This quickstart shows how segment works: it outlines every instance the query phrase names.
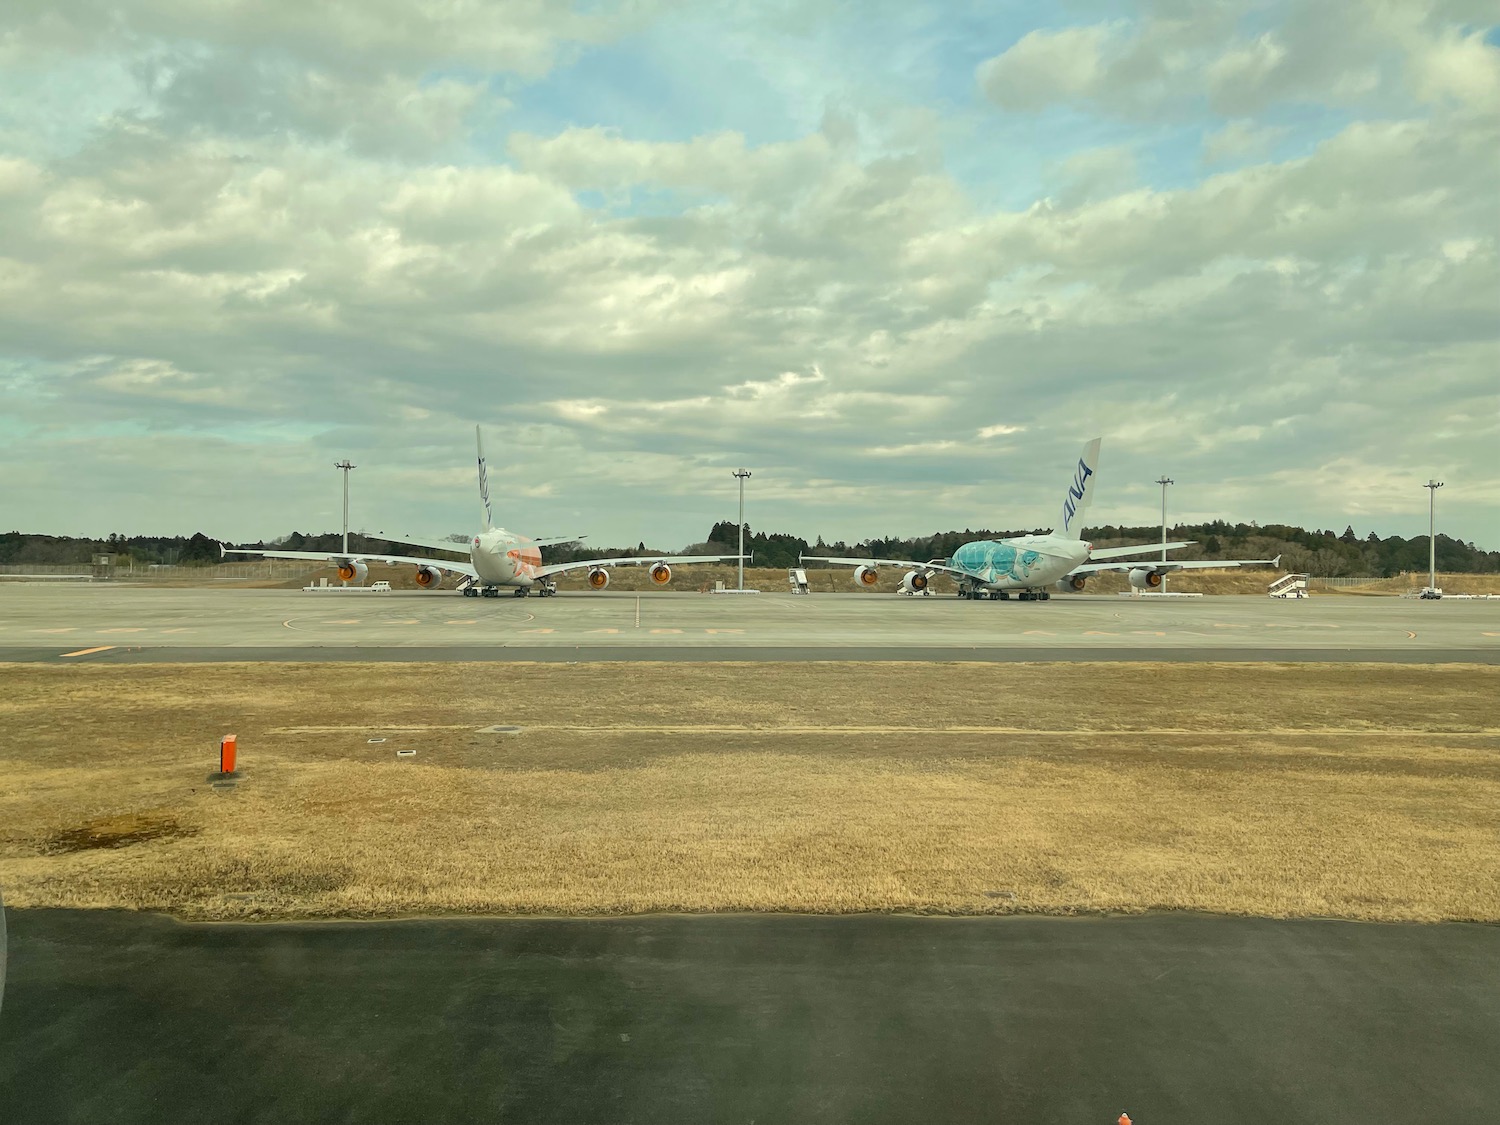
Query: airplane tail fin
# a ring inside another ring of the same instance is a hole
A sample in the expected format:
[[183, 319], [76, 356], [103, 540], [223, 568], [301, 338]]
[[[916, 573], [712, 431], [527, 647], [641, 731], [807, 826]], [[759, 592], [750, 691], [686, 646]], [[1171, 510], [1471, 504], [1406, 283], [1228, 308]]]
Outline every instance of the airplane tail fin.
[[1073, 471], [1073, 475], [1063, 502], [1060, 523], [1054, 534], [1062, 538], [1080, 539], [1085, 513], [1091, 502], [1099, 463], [1101, 438], [1095, 438], [1087, 444]]
[[487, 475], [486, 459], [484, 453], [480, 426], [476, 424], [476, 438], [479, 492], [482, 504], [483, 530], [489, 530], [492, 525], [491, 505]]

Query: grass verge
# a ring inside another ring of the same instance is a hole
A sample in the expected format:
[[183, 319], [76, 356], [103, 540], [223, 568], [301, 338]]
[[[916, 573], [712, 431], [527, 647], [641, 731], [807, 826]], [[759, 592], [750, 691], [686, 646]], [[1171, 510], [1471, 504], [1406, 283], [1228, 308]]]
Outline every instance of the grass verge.
[[[1493, 714], [1500, 669], [1470, 666], [1089, 664], [252, 665], [0, 666], [0, 876], [12, 905], [164, 909], [188, 918], [373, 917], [420, 913], [591, 913], [760, 910], [1074, 913], [1163, 909], [1396, 920], [1500, 919], [1500, 727]], [[243, 779], [233, 791], [209, 787], [219, 734], [239, 734]], [[478, 733], [494, 723], [522, 726], [517, 736]]]

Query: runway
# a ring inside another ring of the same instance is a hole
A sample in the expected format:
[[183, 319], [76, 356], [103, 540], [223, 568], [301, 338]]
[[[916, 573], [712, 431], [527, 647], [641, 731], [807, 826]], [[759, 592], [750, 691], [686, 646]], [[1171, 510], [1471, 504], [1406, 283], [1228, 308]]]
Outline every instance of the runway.
[[1046, 661], [1050, 660], [1500, 662], [1500, 601], [1438, 601], [1329, 596], [1293, 601], [1231, 596], [1164, 600], [1062, 595], [1041, 604], [859, 594], [733, 597], [671, 592], [643, 594], [580, 593], [548, 598], [465, 599], [450, 593], [343, 594], [276, 590], [143, 588], [100, 584], [85, 586], [17, 585], [0, 588], [0, 661], [123, 662], [217, 662], [237, 660], [566, 661], [845, 660]]

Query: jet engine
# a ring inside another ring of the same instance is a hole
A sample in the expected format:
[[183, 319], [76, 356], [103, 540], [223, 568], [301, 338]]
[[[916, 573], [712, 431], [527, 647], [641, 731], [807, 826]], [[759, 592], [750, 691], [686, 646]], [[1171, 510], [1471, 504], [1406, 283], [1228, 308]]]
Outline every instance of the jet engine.
[[342, 581], [347, 582], [353, 581], [358, 585], [363, 585], [368, 572], [367, 566], [362, 560], [346, 559], [338, 562], [336, 567], [338, 576]]
[[853, 575], [856, 584], [865, 588], [874, 587], [878, 581], [878, 572], [876, 567], [863, 565], [856, 568]]
[[1142, 590], [1159, 588], [1162, 582], [1162, 574], [1158, 571], [1148, 568], [1137, 568], [1130, 571], [1129, 576], [1129, 583], [1133, 588]]
[[664, 562], [660, 562], [653, 565], [649, 570], [649, 575], [652, 582], [657, 585], [664, 585], [670, 582], [672, 574], [670, 567]]
[[916, 594], [922, 593], [928, 588], [929, 580], [927, 575], [919, 571], [910, 571], [904, 575], [901, 585], [903, 590], [909, 593]]
[[443, 576], [441, 570], [434, 567], [424, 565], [417, 567], [415, 574], [415, 583], [421, 590], [437, 590], [441, 585]]
[[599, 590], [603, 590], [609, 585], [610, 579], [608, 571], [602, 568], [595, 568], [589, 570], [587, 577], [588, 584], [592, 589]]
[[1055, 587], [1062, 592], [1083, 592], [1087, 581], [1083, 575], [1075, 575], [1058, 580]]

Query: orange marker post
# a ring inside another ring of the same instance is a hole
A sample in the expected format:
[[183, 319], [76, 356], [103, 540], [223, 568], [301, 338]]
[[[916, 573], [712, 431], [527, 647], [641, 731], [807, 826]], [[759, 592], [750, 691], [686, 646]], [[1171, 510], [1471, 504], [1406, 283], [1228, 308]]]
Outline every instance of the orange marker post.
[[231, 734], [223, 737], [221, 741], [220, 772], [225, 775], [234, 774], [236, 766], [237, 735]]

